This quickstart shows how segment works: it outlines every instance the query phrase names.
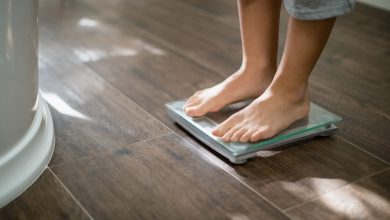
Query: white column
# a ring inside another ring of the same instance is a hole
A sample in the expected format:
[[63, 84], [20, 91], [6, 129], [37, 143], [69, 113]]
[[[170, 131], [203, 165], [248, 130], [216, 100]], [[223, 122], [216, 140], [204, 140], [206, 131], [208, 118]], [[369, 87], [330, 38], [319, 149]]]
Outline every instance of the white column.
[[47, 164], [53, 151], [54, 137], [52, 121], [50, 114], [46, 105], [38, 95], [38, 52], [38, 0], [0, 0], [0, 207], [4, 205], [21, 193], [39, 176]]

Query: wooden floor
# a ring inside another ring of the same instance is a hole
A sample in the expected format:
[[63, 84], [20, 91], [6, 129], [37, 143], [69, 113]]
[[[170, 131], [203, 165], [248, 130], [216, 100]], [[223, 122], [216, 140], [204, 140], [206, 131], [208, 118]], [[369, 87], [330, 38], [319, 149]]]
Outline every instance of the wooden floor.
[[[23, 194], [0, 211], [0, 219], [290, 219], [390, 219], [390, 13], [358, 4], [354, 12], [339, 18], [329, 42], [310, 79], [310, 92], [312, 100], [342, 116], [343, 120], [337, 135], [292, 145], [282, 151], [263, 152], [245, 165], [233, 165], [199, 142], [172, 122], [167, 116], [164, 103], [189, 96], [195, 91], [212, 85], [222, 80], [238, 68], [241, 58], [241, 47], [235, 1], [222, 0], [112, 0], [41, 0], [40, 5], [40, 43], [39, 60], [41, 93], [50, 105], [55, 124], [56, 146], [53, 158], [43, 175]], [[287, 16], [283, 11], [280, 42], [283, 42]]]

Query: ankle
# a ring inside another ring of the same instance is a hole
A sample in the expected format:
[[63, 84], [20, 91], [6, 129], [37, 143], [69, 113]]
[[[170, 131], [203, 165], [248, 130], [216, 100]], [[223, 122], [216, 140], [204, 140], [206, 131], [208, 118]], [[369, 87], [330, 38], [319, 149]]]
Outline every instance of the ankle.
[[274, 76], [277, 68], [276, 65], [267, 64], [251, 63], [245, 63], [243, 62], [239, 70], [241, 72], [245, 74], [252, 75], [257, 75], [261, 74], [262, 75], [266, 75], [272, 77]]
[[283, 99], [286, 99], [292, 103], [302, 103], [307, 102], [309, 101], [308, 86], [307, 84], [303, 84], [298, 86], [285, 85], [276, 83], [272, 83], [269, 88], [271, 94], [281, 97], [283, 97]]

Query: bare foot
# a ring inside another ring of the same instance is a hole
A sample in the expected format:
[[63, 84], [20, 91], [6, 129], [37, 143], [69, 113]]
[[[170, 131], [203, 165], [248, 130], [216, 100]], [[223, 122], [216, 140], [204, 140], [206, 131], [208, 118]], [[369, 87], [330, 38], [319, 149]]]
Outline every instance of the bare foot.
[[214, 112], [218, 111], [226, 105], [248, 98], [252, 98], [259, 97], [264, 92], [271, 82], [276, 69], [271, 68], [261, 71], [250, 71], [242, 68], [222, 82], [212, 87], [198, 91], [188, 99], [184, 108], [186, 113], [190, 116], [195, 117], [199, 117], [204, 115], [209, 112]]
[[310, 102], [309, 101], [308, 92], [306, 91], [304, 95], [300, 95], [300, 97], [294, 96], [291, 94], [284, 95], [287, 93], [280, 94], [271, 91], [271, 89], [267, 89], [264, 93], [245, 108], [231, 116], [225, 121], [216, 127], [213, 131], [213, 135], [220, 137], [226, 142], [255, 142], [264, 139], [270, 138], [288, 127], [292, 123], [308, 115]]

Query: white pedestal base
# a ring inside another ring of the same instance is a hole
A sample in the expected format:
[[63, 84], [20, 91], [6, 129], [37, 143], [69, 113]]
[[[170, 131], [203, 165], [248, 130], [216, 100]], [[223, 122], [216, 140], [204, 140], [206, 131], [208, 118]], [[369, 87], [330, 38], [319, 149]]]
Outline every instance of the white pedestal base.
[[49, 108], [43, 99], [38, 95], [37, 109], [35, 117], [32, 124], [20, 142], [10, 151], [5, 154], [0, 156], [0, 208], [4, 206], [22, 193], [40, 176], [47, 166], [53, 154], [55, 140], [53, 123]]

